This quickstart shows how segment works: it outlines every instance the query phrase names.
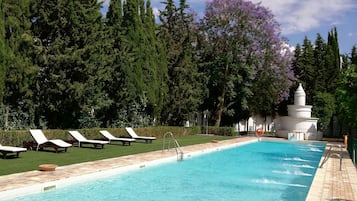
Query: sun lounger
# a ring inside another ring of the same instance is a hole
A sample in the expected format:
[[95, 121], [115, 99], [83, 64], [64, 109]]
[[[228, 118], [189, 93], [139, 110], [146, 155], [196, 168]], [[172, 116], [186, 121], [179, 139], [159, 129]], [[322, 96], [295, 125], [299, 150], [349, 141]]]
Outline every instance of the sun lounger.
[[26, 152], [27, 150], [26, 148], [18, 147], [8, 146], [4, 146], [0, 145], [0, 152], [1, 152], [4, 159], [9, 155], [13, 155], [18, 158], [20, 153], [22, 152]]
[[146, 143], [152, 143], [153, 140], [156, 140], [156, 137], [140, 136], [137, 135], [134, 130], [130, 127], [126, 127], [125, 129], [130, 136], [134, 139], [139, 140], [145, 140]]
[[56, 153], [57, 153], [59, 149], [63, 149], [66, 153], [68, 147], [71, 147], [72, 145], [60, 139], [56, 139], [48, 140], [42, 131], [43, 130], [37, 129], [31, 129], [30, 132], [31, 135], [37, 144], [36, 149], [37, 152], [40, 148], [42, 149], [46, 147], [50, 147], [54, 148]]
[[130, 146], [131, 142], [135, 142], [136, 141], [135, 139], [127, 138], [119, 138], [112, 135], [112, 134], [105, 130], [101, 130], [100, 132], [105, 138], [109, 140], [109, 144], [110, 143], [113, 141], [118, 141], [122, 142], [123, 147], [124, 146], [126, 145]]
[[77, 131], [69, 131], [70, 135], [76, 140], [78, 141], [78, 147], [82, 147], [83, 144], [91, 144], [96, 148], [104, 148], [104, 145], [109, 143], [108, 141], [94, 140], [89, 140], [87, 139], [81, 134]]

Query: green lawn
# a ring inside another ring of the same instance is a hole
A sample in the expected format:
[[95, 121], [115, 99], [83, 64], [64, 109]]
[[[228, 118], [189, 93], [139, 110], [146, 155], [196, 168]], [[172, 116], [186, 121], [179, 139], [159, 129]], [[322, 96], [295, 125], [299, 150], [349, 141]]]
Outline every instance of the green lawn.
[[[59, 153], [54, 153], [53, 149], [49, 148], [44, 151], [29, 151], [21, 153], [19, 158], [0, 159], [0, 175], [4, 175], [16, 173], [33, 170], [37, 170], [40, 164], [52, 163], [61, 166], [78, 163], [98, 160], [102, 159], [111, 158], [140, 153], [161, 150], [163, 145], [162, 139], [157, 139], [151, 144], [146, 144], [139, 141], [134, 143], [130, 146], [122, 146], [120, 142], [117, 144], [111, 144], [105, 145], [104, 149], [95, 149], [90, 145], [84, 145], [89, 148], [83, 148], [73, 147], [69, 148], [67, 152]], [[222, 140], [231, 139], [232, 137], [215, 136], [193, 135], [188, 136], [178, 137], [177, 140], [181, 146], [184, 146], [209, 142], [212, 140]]]

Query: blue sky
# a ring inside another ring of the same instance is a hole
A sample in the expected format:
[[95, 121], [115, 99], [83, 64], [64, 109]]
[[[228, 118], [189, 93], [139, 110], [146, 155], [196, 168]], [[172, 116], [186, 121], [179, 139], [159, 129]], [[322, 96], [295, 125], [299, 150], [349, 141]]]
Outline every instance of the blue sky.
[[[357, 0], [250, 0], [255, 3], [261, 2], [263, 6], [269, 8], [276, 17], [276, 20], [281, 24], [282, 35], [288, 39], [291, 46], [296, 46], [297, 43], [302, 44], [304, 37], [307, 36], [314, 44], [318, 32], [326, 41], [328, 32], [335, 26], [337, 27], [340, 49], [341, 54], [350, 54], [353, 45], [357, 45]], [[207, 0], [187, 0], [187, 2], [190, 6], [199, 16], [203, 16]], [[151, 0], [152, 6], [155, 12], [164, 8], [160, 2], [165, 0]], [[108, 5], [109, 0], [105, 0], [104, 7]], [[178, 0], [174, 2], [179, 2]]]

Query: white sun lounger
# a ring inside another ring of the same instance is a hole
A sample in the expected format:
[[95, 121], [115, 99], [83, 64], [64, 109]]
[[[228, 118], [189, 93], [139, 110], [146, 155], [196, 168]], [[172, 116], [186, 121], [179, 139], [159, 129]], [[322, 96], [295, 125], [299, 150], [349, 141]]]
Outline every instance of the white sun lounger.
[[60, 139], [56, 139], [48, 140], [42, 131], [43, 130], [37, 129], [31, 129], [30, 132], [31, 135], [37, 144], [36, 151], [37, 151], [41, 148], [47, 147], [51, 147], [54, 148], [56, 153], [57, 153], [59, 149], [64, 149], [65, 153], [66, 152], [68, 147], [71, 147], [72, 145]]
[[146, 143], [152, 143], [153, 140], [156, 140], [156, 137], [140, 136], [137, 135], [134, 130], [130, 127], [126, 127], [125, 129], [130, 136], [134, 139], [139, 140], [145, 140]]
[[126, 145], [130, 146], [131, 142], [135, 142], [136, 141], [135, 139], [127, 138], [119, 138], [114, 136], [106, 130], [101, 130], [100, 132], [105, 138], [109, 140], [109, 144], [110, 143], [113, 141], [118, 141], [122, 142], [123, 147], [125, 145]]
[[91, 144], [96, 148], [104, 148], [104, 145], [109, 143], [108, 141], [94, 140], [89, 140], [87, 139], [81, 134], [77, 131], [69, 131], [70, 135], [76, 140], [78, 141], [78, 147], [82, 147], [83, 144]]
[[1, 152], [4, 159], [5, 159], [8, 154], [12, 154], [16, 157], [18, 158], [20, 153], [22, 152], [26, 152], [28, 150], [25, 148], [20, 147], [8, 146], [4, 146], [0, 145], [0, 152]]

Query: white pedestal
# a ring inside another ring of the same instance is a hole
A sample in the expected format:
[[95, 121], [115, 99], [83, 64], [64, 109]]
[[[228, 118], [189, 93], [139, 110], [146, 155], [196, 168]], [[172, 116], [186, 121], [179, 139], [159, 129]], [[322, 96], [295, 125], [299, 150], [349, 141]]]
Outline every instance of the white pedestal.
[[304, 139], [304, 133], [302, 132], [297, 132], [293, 133], [288, 133], [288, 140], [293, 141], [303, 141]]

